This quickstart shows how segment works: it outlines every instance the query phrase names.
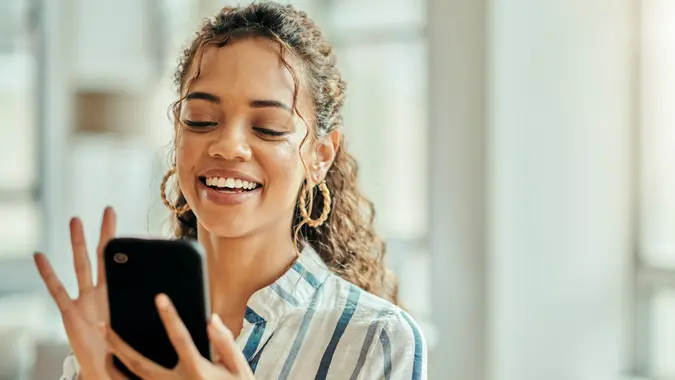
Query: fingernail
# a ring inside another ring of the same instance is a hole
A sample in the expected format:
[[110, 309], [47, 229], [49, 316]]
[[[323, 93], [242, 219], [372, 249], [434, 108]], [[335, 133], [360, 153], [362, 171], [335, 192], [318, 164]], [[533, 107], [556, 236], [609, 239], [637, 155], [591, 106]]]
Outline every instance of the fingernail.
[[216, 353], [212, 353], [211, 358], [213, 363], [216, 363], [220, 361], [221, 360], [220, 355]]
[[164, 294], [159, 294], [156, 299], [157, 305], [160, 309], [165, 310], [169, 307], [169, 301], [168, 297]]

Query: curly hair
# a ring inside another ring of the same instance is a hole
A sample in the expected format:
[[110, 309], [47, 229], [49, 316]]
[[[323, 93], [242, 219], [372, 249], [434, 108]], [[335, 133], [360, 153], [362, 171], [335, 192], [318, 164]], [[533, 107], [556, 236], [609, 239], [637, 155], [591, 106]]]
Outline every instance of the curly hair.
[[[336, 66], [336, 56], [320, 30], [305, 12], [299, 11], [290, 6], [271, 2], [263, 2], [240, 7], [225, 7], [215, 16], [205, 21], [192, 42], [183, 52], [174, 76], [174, 81], [180, 97], [199, 75], [200, 63], [204, 48], [211, 46], [221, 47], [236, 39], [259, 37], [266, 38], [277, 43], [282, 62], [291, 73], [295, 83], [293, 108], [303, 120], [296, 107], [299, 85], [299, 75], [284, 58], [285, 52], [301, 63], [302, 73], [313, 102], [314, 122], [303, 142], [309, 137], [315, 139], [342, 128], [343, 121], [341, 111], [344, 103], [346, 86]], [[374, 204], [364, 196], [357, 185], [358, 166], [353, 156], [348, 153], [341, 140], [332, 165], [327, 172], [325, 181], [332, 194], [332, 207], [326, 221], [318, 227], [309, 227], [298, 209], [300, 196], [309, 200], [309, 215], [314, 218], [323, 212], [324, 194], [315, 187], [309, 191], [306, 180], [299, 194], [291, 233], [299, 249], [301, 241], [311, 245], [333, 272], [363, 289], [397, 304], [397, 280], [385, 266], [385, 244], [374, 228]], [[197, 238], [197, 221], [193, 212], [175, 213], [174, 231], [177, 238]], [[178, 197], [174, 209], [185, 209], [188, 202], [178, 188]], [[172, 105], [175, 121], [179, 120], [181, 98]], [[186, 81], [191, 66], [196, 64], [196, 75]]]

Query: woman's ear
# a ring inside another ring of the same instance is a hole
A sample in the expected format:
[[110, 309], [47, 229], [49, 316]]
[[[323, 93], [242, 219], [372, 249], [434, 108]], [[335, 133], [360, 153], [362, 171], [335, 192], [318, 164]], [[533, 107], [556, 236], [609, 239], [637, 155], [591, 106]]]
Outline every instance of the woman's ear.
[[311, 169], [312, 181], [319, 183], [324, 180], [325, 177], [334, 160], [338, 150], [341, 138], [341, 133], [337, 129], [320, 138], [317, 142], [314, 154], [313, 164]]

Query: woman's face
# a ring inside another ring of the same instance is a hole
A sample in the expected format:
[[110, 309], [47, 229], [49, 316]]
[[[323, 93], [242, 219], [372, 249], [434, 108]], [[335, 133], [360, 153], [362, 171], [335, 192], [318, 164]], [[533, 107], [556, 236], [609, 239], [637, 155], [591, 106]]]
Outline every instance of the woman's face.
[[[306, 125], [292, 110], [294, 87], [293, 77], [280, 60], [278, 45], [265, 39], [234, 40], [221, 48], [209, 47], [204, 50], [198, 78], [182, 94], [185, 98], [180, 107], [180, 121], [176, 144], [176, 161], [179, 186], [200, 224], [208, 231], [220, 237], [241, 237], [282, 222], [290, 228], [299, 189], [307, 173], [299, 152], [302, 145], [307, 168], [317, 163], [312, 159], [315, 155], [305, 153], [314, 149], [310, 138], [302, 144], [308, 130]], [[302, 116], [309, 122], [313, 119], [311, 103], [305, 89], [301, 84], [297, 107]], [[194, 76], [197, 67], [192, 67], [187, 79]], [[294, 67], [299, 77], [302, 71]]]

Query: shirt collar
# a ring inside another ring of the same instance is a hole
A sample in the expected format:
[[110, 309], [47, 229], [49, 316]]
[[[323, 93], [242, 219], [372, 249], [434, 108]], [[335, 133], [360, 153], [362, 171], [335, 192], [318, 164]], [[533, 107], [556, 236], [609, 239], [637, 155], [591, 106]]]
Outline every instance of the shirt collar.
[[314, 296], [323, 283], [332, 273], [314, 249], [310, 245], [305, 245], [299, 257], [289, 270], [272, 284], [255, 292], [248, 302], [243, 328], [238, 338], [237, 342], [247, 359], [251, 362], [254, 356], [260, 349], [273, 333], [280, 320], [292, 310], [306, 306]]

